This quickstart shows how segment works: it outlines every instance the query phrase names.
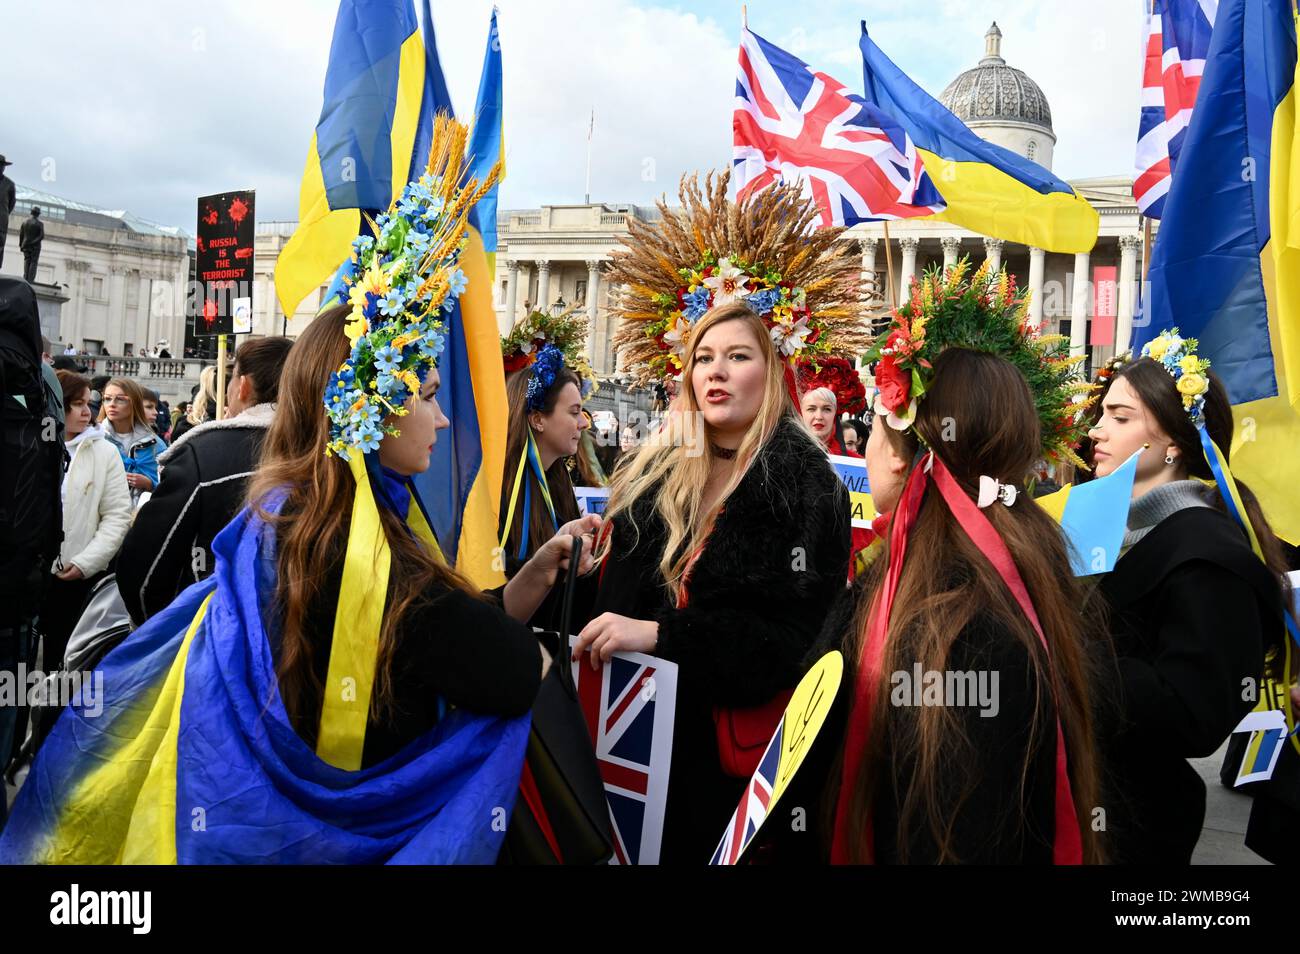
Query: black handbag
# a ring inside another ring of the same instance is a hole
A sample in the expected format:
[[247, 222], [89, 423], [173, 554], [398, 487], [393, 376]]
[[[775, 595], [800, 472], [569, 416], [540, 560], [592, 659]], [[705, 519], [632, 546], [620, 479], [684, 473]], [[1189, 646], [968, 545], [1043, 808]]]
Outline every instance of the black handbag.
[[582, 539], [577, 537], [564, 584], [560, 632], [543, 634], [552, 649], [553, 663], [542, 683], [532, 711], [532, 722], [517, 800], [498, 863], [588, 865], [605, 863], [613, 852], [607, 801], [589, 731], [578, 704], [569, 657], [568, 635]]

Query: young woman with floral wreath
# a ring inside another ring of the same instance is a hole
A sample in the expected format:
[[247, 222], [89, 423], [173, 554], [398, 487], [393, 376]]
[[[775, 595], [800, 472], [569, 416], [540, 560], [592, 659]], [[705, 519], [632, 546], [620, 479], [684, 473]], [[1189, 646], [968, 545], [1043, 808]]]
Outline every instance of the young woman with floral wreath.
[[771, 188], [737, 205], [726, 199], [726, 174], [700, 188], [696, 179], [683, 181], [680, 211], [666, 208], [657, 223], [635, 225], [626, 250], [616, 253], [610, 280], [626, 286], [616, 342], [623, 346], [625, 366], [642, 382], [663, 380], [679, 386], [662, 428], [620, 464], [612, 477], [592, 620], [580, 632], [577, 657], [598, 666], [619, 649], [653, 653], [678, 663], [677, 709], [661, 859], [672, 864], [707, 862], [804, 669], [803, 661], [836, 594], [842, 591], [849, 552], [849, 494], [797, 415], [795, 371], [799, 357], [853, 354], [868, 343], [861, 316], [859, 266], [834, 229], [808, 231], [817, 211], [793, 185]]
[[[468, 130], [439, 116], [428, 169], [355, 245], [346, 303], [328, 309], [309, 324], [289, 354], [281, 382], [281, 410], [272, 424], [246, 508], [214, 542], [216, 574], [188, 589], [105, 658], [103, 712], [76, 703], [65, 711], [39, 754], [0, 841], [0, 859], [7, 863], [493, 863], [501, 846], [523, 765], [531, 705], [551, 657], [526, 623], [570, 556], [572, 540], [558, 534], [492, 599], [444, 561], [410, 477], [427, 468], [438, 431], [449, 424], [436, 403], [447, 316], [480, 263], [465, 258], [468, 210], [489, 183], [465, 182], [460, 169]], [[190, 824], [195, 805], [201, 806], [203, 825]]]
[[1225, 388], [1197, 351], [1198, 343], [1172, 329], [1146, 343], [1139, 359], [1120, 358], [1099, 373], [1100, 407], [1089, 434], [1096, 476], [1104, 477], [1140, 451], [1122, 554], [1099, 588], [1110, 608], [1110, 626], [1119, 660], [1119, 717], [1110, 746], [1109, 762], [1115, 790], [1108, 823], [1117, 862], [1188, 864], [1200, 836], [1206, 808], [1206, 785], [1186, 759], [1213, 755], [1257, 700], [1274, 693], [1262, 707], [1291, 710], [1287, 690], [1294, 682], [1294, 611], [1281, 547], [1253, 493], [1228, 468], [1234, 421]]
[[552, 316], [534, 311], [502, 339], [508, 406], [506, 464], [501, 496], [499, 536], [508, 579], [564, 524], [580, 517], [567, 462], [580, 450], [582, 436], [591, 423], [582, 406], [593, 391], [596, 378], [581, 356], [586, 337], [585, 322], [571, 314]]
[[[1060, 338], [1039, 338], [1025, 323], [1027, 302], [1005, 273], [991, 274], [984, 265], [967, 281], [964, 260], [944, 275], [933, 271], [918, 282], [874, 352], [881, 391], [866, 457], [874, 500], [889, 517], [881, 555], [829, 617], [821, 648], [842, 648], [848, 669], [847, 727], [841, 755], [831, 768], [830, 857], [835, 863], [1078, 863], [1102, 857], [1091, 819], [1098, 802], [1099, 764], [1093, 726], [1093, 679], [1081, 590], [1070, 575], [1067, 544], [1057, 524], [1023, 492], [1030, 471], [1040, 456], [1069, 457], [1080, 432], [1072, 398], [1089, 387], [1076, 379]], [[953, 673], [999, 682], [982, 707], [971, 693], [957, 699], [950, 690]]]

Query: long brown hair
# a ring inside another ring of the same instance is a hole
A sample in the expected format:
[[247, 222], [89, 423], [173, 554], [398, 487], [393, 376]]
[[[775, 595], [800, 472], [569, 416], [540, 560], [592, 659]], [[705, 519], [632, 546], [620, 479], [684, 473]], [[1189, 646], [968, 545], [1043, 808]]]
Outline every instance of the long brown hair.
[[[324, 454], [330, 433], [322, 397], [332, 372], [336, 371], [350, 352], [343, 325], [350, 312], [347, 305], [338, 305], [315, 317], [290, 349], [279, 384], [280, 401], [263, 446], [261, 461], [248, 489], [249, 505], [276, 529], [278, 584], [274, 602], [280, 635], [277, 674], [283, 702], [294, 728], [305, 741], [315, 744], [324, 689], [313, 668], [314, 657], [328, 648], [316, 642], [323, 634], [311, 632], [309, 621], [321, 600], [334, 598], [322, 586], [345, 552], [356, 485], [346, 462]], [[451, 588], [479, 597], [478, 589], [419, 545], [397, 516], [380, 505], [381, 524], [391, 553], [389, 585], [379, 643], [370, 717], [375, 720], [390, 718], [394, 711], [393, 661], [400, 638], [437, 638], [437, 634], [404, 632], [402, 622], [433, 591]], [[267, 496], [282, 492], [287, 495], [278, 515], [267, 512]]]
[[[1221, 511], [1228, 514], [1228, 508], [1205, 457], [1197, 429], [1184, 408], [1174, 379], [1161, 364], [1150, 358], [1141, 358], [1122, 366], [1110, 381], [1125, 379], [1154, 418], [1158, 426], [1181, 451], [1181, 459], [1189, 476], [1211, 482], [1214, 489], [1211, 503]], [[1294, 614], [1294, 596], [1287, 581], [1288, 565], [1280, 542], [1267, 521], [1257, 497], [1248, 485], [1234, 475], [1234, 479], [1247, 516], [1258, 539], [1265, 563], [1274, 574], [1282, 591], [1284, 601]], [[1230, 400], [1221, 379], [1212, 372], [1208, 372], [1209, 389], [1204, 398], [1203, 412], [1205, 429], [1229, 464], [1234, 425]], [[1280, 676], [1284, 633], [1280, 629], [1265, 636], [1269, 675]], [[1098, 402], [1099, 407], [1109, 389], [1109, 383]]]
[[[781, 359], [762, 320], [742, 301], [714, 307], [703, 315], [690, 334], [678, 395], [673, 402], [663, 425], [638, 452], [622, 457], [610, 481], [610, 494], [605, 515], [607, 523], [623, 513], [631, 520], [634, 505], [643, 496], [651, 494], [667, 531], [667, 541], [657, 566], [673, 601], [677, 599], [690, 557], [705, 543], [716, 516], [752, 465], [766, 466], [759, 452], [765, 447], [784, 418], [797, 419], [785, 385]], [[711, 328], [728, 321], [743, 321], [753, 334], [767, 371], [762, 402], [756, 416], [737, 451], [735, 469], [710, 511], [702, 512], [704, 490], [711, 468], [711, 458], [703, 444], [706, 428], [691, 382], [699, 343]], [[806, 438], [808, 452], [822, 449], [801, 424], [797, 432]], [[598, 560], [610, 551], [612, 536], [606, 533], [596, 554]], [[775, 492], [797, 493], [799, 488], [775, 488]]]
[[[560, 525], [579, 517], [573, 485], [564, 458], [557, 458], [544, 473], [555, 510], [556, 525], [552, 526], [550, 515], [543, 501], [540, 482], [527, 464], [523, 479], [530, 489], [531, 510], [527, 513], [522, 512], [525, 489], [521, 486], [515, 514], [506, 543], [506, 557], [512, 560], [517, 556], [524, 530], [527, 525], [529, 545], [522, 559], [527, 559], [544, 543], [551, 538]], [[527, 388], [530, 378], [530, 369], [523, 369], [513, 373], [507, 380], [508, 424], [505, 468], [501, 491], [500, 518], [503, 524], [509, 511], [510, 499], [522, 455], [526, 452], [530, 426], [527, 402]], [[571, 369], [563, 367], [557, 373], [551, 387], [547, 390], [540, 411], [547, 415], [553, 412], [560, 394], [566, 385], [572, 383], [581, 391], [581, 381]]]
[[[1050, 650], [1045, 653], [1034, 630], [993, 565], [965, 533], [933, 484], [927, 488], [911, 535], [889, 625], [881, 672], [911, 671], [918, 662], [924, 672], [950, 669], [955, 640], [980, 612], [995, 616], [1023, 647], [1038, 689], [1021, 770], [1021, 816], [1033, 753], [1039, 745], [1055, 746], [1055, 727], [1046, 716], [1046, 703], [1054, 701], [1065, 737], [1072, 790], [1087, 861], [1099, 861], [1102, 853], [1089, 824], [1093, 808], [1099, 804], [1099, 763], [1094, 736], [1090, 669], [1081, 607], [1086, 599], [1072, 576], [1065, 538], [1052, 518], [1023, 494], [1011, 508], [998, 503], [983, 511], [1009, 549], [1038, 614]], [[858, 776], [850, 781], [850, 857], [863, 861], [864, 834], [878, 799], [894, 797], [888, 767], [883, 764], [887, 742], [893, 761], [916, 766], [900, 791], [898, 853], [905, 862], [910, 832], [927, 828], [943, 862], [960, 861], [953, 846], [953, 819], [941, 811], [955, 797], [959, 803], [969, 797], [984, 768], [951, 706], [890, 706], [888, 679], [883, 679], [871, 704], [873, 732]], [[935, 359], [933, 382], [917, 412], [915, 430], [972, 498], [982, 474], [1023, 488], [1039, 453], [1039, 425], [1030, 388], [1014, 366], [999, 356], [952, 347]], [[861, 666], [871, 609], [890, 558], [887, 549], [873, 565], [858, 607], [846, 649]], [[894, 433], [889, 436], [896, 450], [916, 451], [916, 441]]]

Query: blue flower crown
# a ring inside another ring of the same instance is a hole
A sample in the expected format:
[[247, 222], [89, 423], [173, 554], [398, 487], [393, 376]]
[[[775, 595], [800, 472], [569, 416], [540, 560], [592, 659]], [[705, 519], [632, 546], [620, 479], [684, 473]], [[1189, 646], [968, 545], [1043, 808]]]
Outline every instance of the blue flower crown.
[[529, 411], [539, 411], [543, 409], [547, 393], [553, 385], [557, 376], [564, 366], [564, 354], [556, 345], [547, 344], [539, 351], [535, 360], [529, 370], [529, 378], [526, 395], [526, 406]]

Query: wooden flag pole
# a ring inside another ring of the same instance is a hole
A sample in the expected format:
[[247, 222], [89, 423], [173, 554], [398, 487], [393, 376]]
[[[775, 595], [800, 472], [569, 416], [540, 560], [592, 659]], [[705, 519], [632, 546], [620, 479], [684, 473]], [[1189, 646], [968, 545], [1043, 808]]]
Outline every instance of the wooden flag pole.
[[887, 302], [891, 310], [897, 308], [896, 299], [897, 293], [893, 283], [893, 264], [891, 244], [887, 220], [882, 220], [884, 232], [886, 267], [886, 273]]
[[217, 360], [217, 382], [216, 403], [216, 419], [221, 420], [224, 414], [225, 404], [225, 370], [227, 354], [226, 334], [218, 335]]

